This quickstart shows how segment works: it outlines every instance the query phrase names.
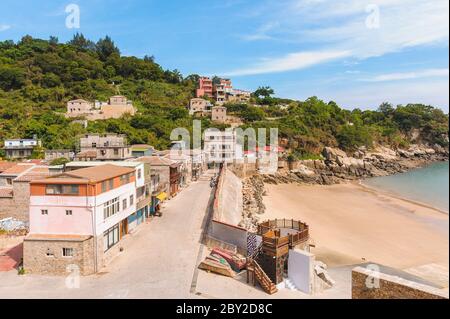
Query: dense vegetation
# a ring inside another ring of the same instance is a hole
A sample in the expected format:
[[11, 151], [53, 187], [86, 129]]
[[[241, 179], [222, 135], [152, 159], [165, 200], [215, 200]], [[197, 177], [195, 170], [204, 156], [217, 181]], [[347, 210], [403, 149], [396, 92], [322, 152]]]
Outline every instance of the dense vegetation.
[[[78, 33], [69, 43], [59, 43], [55, 36], [46, 41], [25, 36], [17, 43], [10, 41], [0, 42], [0, 140], [7, 138], [29, 138], [35, 135], [42, 139], [44, 146], [49, 149], [64, 148], [75, 149], [77, 142], [77, 135], [89, 132], [113, 132], [127, 134], [130, 143], [147, 143], [159, 148], [168, 147], [170, 133], [174, 127], [192, 128], [192, 119], [185, 108], [195, 91], [198, 75], [183, 76], [176, 70], [165, 70], [151, 57], [140, 58], [123, 56], [110, 38], [106, 37], [94, 43]], [[285, 99], [273, 98], [274, 92], [270, 87], [262, 87], [254, 92], [251, 103], [228, 105], [228, 111], [242, 117], [246, 126], [261, 127], [279, 127], [281, 136], [298, 157], [315, 156], [324, 145], [338, 146], [350, 150], [362, 145], [371, 146], [373, 142], [387, 143], [395, 147], [408, 145], [412, 132], [417, 129], [423, 142], [447, 146], [448, 116], [438, 109], [423, 105], [411, 105], [394, 107], [385, 103], [376, 111], [344, 110], [333, 102], [326, 103], [314, 97], [302, 102]], [[64, 117], [67, 101], [72, 99], [103, 100], [114, 94], [122, 94], [131, 99], [139, 111], [136, 116], [113, 120], [89, 122], [87, 128]], [[202, 121], [203, 129], [213, 125], [205, 117]]]

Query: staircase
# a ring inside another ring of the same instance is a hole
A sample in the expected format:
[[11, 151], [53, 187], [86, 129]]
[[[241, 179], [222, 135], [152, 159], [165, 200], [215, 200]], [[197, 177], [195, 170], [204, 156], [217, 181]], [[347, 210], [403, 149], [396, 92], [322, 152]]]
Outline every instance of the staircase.
[[256, 260], [256, 259], [261, 251], [262, 247], [261, 245], [252, 256], [247, 259], [247, 282], [248, 284], [251, 278], [252, 285], [256, 285], [256, 280], [265, 292], [271, 295], [277, 292], [278, 290], [275, 285], [261, 267]]
[[292, 290], [298, 290], [298, 289], [295, 285], [289, 278], [285, 278], [284, 282], [287, 289]]

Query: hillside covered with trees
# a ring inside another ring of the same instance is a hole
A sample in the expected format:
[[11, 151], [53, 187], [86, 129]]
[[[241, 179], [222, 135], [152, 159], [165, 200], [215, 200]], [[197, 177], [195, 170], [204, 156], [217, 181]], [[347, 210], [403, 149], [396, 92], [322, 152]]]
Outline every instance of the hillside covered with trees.
[[[141, 58], [122, 56], [112, 39], [106, 37], [96, 42], [87, 39], [79, 33], [67, 43], [60, 43], [54, 36], [47, 41], [26, 36], [18, 42], [8, 41], [0, 42], [0, 140], [7, 138], [29, 138], [35, 135], [41, 139], [45, 147], [51, 149], [76, 147], [78, 135], [88, 132], [113, 132], [127, 134], [130, 143], [147, 143], [159, 148], [168, 147], [170, 133], [174, 127], [192, 128], [192, 120], [186, 108], [195, 91], [198, 75], [190, 75], [186, 77], [176, 70], [166, 70], [156, 63], [153, 57]], [[416, 104], [394, 107], [386, 102], [375, 111], [348, 110], [341, 108], [334, 102], [325, 102], [315, 97], [302, 101], [274, 98], [274, 91], [268, 87], [262, 87], [254, 92], [251, 103], [227, 105], [228, 111], [242, 118], [246, 127], [279, 127], [281, 136], [299, 157], [315, 157], [324, 145], [340, 147], [349, 151], [363, 145], [369, 147], [375, 142], [398, 147], [407, 146], [416, 136], [420, 142], [448, 147], [448, 115], [431, 106]], [[114, 94], [121, 94], [132, 100], [138, 111], [137, 116], [119, 119], [90, 122], [87, 128], [64, 117], [67, 101], [78, 98], [89, 100], [105, 100]], [[207, 128], [213, 125], [208, 119], [202, 118], [202, 127]]]

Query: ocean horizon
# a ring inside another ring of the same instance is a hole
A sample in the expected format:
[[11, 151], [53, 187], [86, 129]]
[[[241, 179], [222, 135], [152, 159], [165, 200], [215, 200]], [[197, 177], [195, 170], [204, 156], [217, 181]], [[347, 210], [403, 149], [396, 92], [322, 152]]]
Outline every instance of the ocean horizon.
[[423, 203], [444, 211], [449, 213], [449, 161], [433, 163], [422, 168], [415, 169], [407, 172], [388, 176], [370, 178], [364, 181], [363, 184], [375, 188], [389, 192], [397, 196], [407, 199]]

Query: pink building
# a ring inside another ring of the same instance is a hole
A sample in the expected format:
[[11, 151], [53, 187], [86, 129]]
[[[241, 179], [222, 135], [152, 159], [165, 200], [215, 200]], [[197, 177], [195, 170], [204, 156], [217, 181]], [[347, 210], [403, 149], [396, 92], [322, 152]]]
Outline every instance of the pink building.
[[213, 97], [213, 85], [212, 80], [208, 77], [201, 77], [199, 80], [199, 86], [196, 92], [196, 97], [203, 97], [205, 96], [211, 98]]
[[128, 232], [128, 217], [136, 212], [136, 198], [135, 169], [107, 164], [63, 173], [39, 180], [35, 180], [30, 183], [30, 206], [29, 210], [30, 232], [24, 241], [24, 267], [27, 272], [33, 273], [56, 274], [66, 274], [68, 266], [73, 267], [78, 267], [80, 274], [87, 275], [95, 273], [119, 252], [118, 244]]

